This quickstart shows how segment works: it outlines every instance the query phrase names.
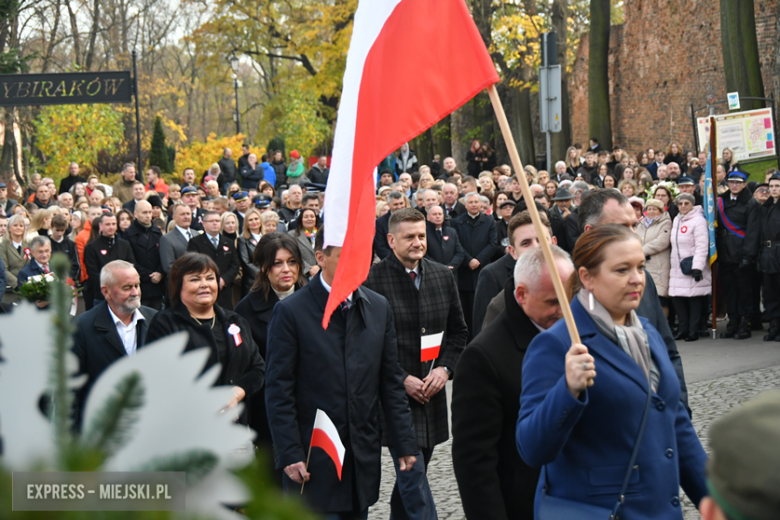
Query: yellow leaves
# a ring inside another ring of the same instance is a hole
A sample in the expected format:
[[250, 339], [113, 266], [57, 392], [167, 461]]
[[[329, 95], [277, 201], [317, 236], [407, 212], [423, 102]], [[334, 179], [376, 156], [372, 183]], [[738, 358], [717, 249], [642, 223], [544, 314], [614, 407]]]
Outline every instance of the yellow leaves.
[[[246, 135], [242, 134], [219, 138], [212, 132], [208, 136], [205, 142], [201, 141], [195, 141], [188, 146], [177, 150], [174, 178], [180, 181], [182, 172], [187, 168], [194, 168], [197, 178], [222, 157], [224, 148], [230, 148], [233, 152], [233, 158], [237, 160], [241, 152], [241, 146], [246, 140]], [[261, 147], [250, 146], [250, 152], [256, 154], [259, 160], [263, 153], [265, 153], [265, 148]]]
[[44, 155], [45, 161], [42, 167], [44, 173], [56, 180], [67, 175], [68, 164], [72, 161], [77, 161], [85, 170], [96, 167], [99, 152], [104, 151], [114, 153], [120, 150], [124, 132], [124, 126], [122, 122], [122, 111], [118, 110], [119, 105], [93, 104], [95, 105], [66, 105], [42, 107], [33, 123], [37, 136], [36, 145]]

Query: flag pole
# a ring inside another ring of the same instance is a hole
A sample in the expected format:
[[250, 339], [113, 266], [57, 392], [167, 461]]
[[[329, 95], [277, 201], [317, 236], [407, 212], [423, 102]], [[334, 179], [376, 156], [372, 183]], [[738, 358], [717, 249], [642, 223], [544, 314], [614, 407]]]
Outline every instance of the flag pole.
[[[307, 459], [305, 465], [305, 470], [308, 471], [308, 466], [312, 447], [310, 441], [310, 445], [308, 450]], [[306, 481], [302, 479], [302, 485], [300, 494], [302, 495], [304, 490], [305, 482]]]
[[[715, 124], [715, 118], [711, 116], [710, 119], [709, 153], [711, 164], [711, 178], [713, 194], [713, 212], [717, 212], [718, 204], [717, 200], [719, 196], [718, 190], [716, 157], [717, 149]], [[712, 277], [712, 339], [717, 339], [717, 277], [718, 265], [713, 265], [711, 269]], [[713, 218], [717, 226], [717, 216], [713, 214]]]
[[[495, 85], [494, 83], [488, 87], [488, 93], [499, 123], [511, 161], [522, 190], [533, 224], [536, 233], [553, 283], [558, 300], [561, 304], [562, 311], [572, 343], [581, 343], [580, 338], [558, 270], [548, 241], [543, 239], [546, 233], [525, 175], [522, 164], [511, 130]], [[589, 387], [593, 384], [592, 378], [588, 383]]]

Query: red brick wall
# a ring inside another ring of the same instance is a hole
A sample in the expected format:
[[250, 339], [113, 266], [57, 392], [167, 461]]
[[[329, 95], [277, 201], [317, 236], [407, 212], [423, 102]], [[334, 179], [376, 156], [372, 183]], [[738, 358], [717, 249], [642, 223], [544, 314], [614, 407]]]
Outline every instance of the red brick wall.
[[[611, 114], [613, 141], [633, 153], [648, 147], [665, 147], [672, 141], [679, 141], [686, 148], [693, 148], [694, 140], [690, 114], [691, 102], [696, 108], [706, 105], [706, 97], [711, 94], [719, 100], [727, 97], [721, 47], [719, 2], [715, 0], [626, 0], [625, 5], [625, 24], [612, 27], [609, 60]], [[588, 133], [588, 39], [586, 35], [582, 40], [571, 75], [572, 119], [574, 141], [587, 147]], [[776, 45], [775, 25], [777, 1], [755, 0], [755, 12], [760, 58], [767, 96], [771, 91]], [[722, 105], [716, 112], [726, 112]], [[706, 109], [697, 115], [706, 115]]]

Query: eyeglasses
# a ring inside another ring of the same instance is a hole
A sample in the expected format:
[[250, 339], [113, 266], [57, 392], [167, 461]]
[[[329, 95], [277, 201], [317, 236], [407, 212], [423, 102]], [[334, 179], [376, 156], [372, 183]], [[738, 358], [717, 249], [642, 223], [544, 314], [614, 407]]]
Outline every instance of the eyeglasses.
[[759, 188], [757, 191], [757, 192], [762, 193], [769, 193], [769, 188]]

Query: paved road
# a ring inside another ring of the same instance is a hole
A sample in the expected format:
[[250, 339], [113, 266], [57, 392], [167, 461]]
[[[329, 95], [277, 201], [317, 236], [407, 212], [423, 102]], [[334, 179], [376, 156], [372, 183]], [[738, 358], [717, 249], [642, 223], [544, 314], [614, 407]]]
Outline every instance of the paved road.
[[[751, 339], [741, 341], [720, 339], [704, 339], [690, 343], [681, 342], [677, 345], [681, 353], [690, 395], [690, 404], [694, 412], [693, 423], [706, 449], [708, 429], [713, 420], [764, 390], [780, 387], [780, 343], [766, 343], [761, 340], [763, 333], [754, 333]], [[440, 520], [465, 520], [452, 467], [451, 456], [451, 440], [436, 447], [429, 469], [429, 478]], [[380, 500], [370, 511], [368, 520], [385, 520], [389, 518], [389, 500], [394, 480], [393, 464], [386, 449], [383, 455]], [[683, 502], [685, 520], [699, 520], [699, 514], [686, 497]]]

